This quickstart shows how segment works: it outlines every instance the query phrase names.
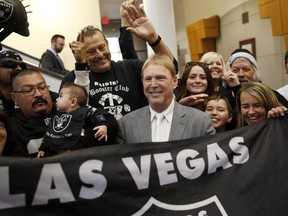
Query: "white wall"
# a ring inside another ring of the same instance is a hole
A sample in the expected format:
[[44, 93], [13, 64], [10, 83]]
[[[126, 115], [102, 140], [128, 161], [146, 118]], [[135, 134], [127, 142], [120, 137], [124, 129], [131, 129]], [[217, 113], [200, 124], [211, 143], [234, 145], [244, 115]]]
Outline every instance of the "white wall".
[[[256, 48], [257, 60], [260, 70], [260, 76], [263, 82], [276, 89], [284, 85], [287, 80], [285, 81], [284, 68], [284, 52], [285, 48], [284, 39], [282, 36], [273, 36], [270, 19], [260, 19], [258, 1], [256, 0], [252, 0], [242, 4], [225, 14], [221, 18], [221, 30], [220, 34], [221, 36], [217, 42], [217, 51], [221, 53], [226, 60], [229, 56], [229, 54], [239, 47], [239, 42], [246, 39], [255, 38], [256, 42]], [[248, 11], [249, 15], [249, 23], [242, 25], [241, 14]]]
[[22, 5], [31, 5], [25, 11], [32, 11], [32, 13], [28, 13], [28, 17], [30, 36], [26, 38], [15, 33], [13, 33], [2, 42], [4, 44], [10, 46], [33, 56], [40, 58], [43, 52], [50, 47], [50, 41], [52, 36], [58, 33], [64, 35], [66, 38], [66, 45], [60, 55], [67, 69], [72, 71], [75, 61], [68, 45], [68, 43], [75, 40], [80, 29], [88, 25], [94, 25], [101, 26], [100, 12], [98, 0], [80, 0], [82, 1], [74, 0], [24, 0]]
[[[252, 0], [174, 0], [174, 13], [176, 28], [176, 34], [177, 44], [180, 52], [186, 53], [186, 59], [189, 54], [188, 42], [186, 32], [186, 26], [201, 19], [215, 15], [219, 15], [221, 20], [221, 33], [220, 37], [217, 41], [217, 49], [226, 59], [232, 51], [239, 46], [239, 41], [252, 37], [256, 38], [257, 59], [261, 70], [261, 77], [265, 83], [276, 89], [288, 82], [287, 76], [284, 75], [284, 66], [283, 56], [285, 51], [283, 38], [280, 36], [272, 36], [270, 19], [259, 19], [258, 0]], [[50, 46], [50, 39], [53, 34], [58, 33], [65, 35], [66, 39], [66, 46], [60, 55], [64, 62], [67, 69], [72, 70], [74, 67], [74, 59], [67, 44], [75, 39], [79, 30], [85, 26], [93, 24], [101, 26], [100, 12], [98, 0], [84, 0], [80, 1], [74, 0], [23, 0], [24, 5], [32, 5], [26, 9], [34, 11], [28, 14], [30, 37], [24, 37], [14, 33], [7, 37], [2, 43], [34, 56], [40, 58], [42, 53]], [[250, 24], [241, 25], [241, 14], [249, 10], [249, 14]], [[169, 25], [169, 22], [162, 24]], [[183, 60], [178, 58], [179, 62]]]
[[[218, 52], [221, 53], [226, 60], [232, 51], [239, 47], [239, 41], [255, 37], [256, 39], [256, 47], [257, 59], [261, 72], [260, 72], [263, 82], [276, 89], [288, 82], [288, 78], [284, 73], [284, 60], [285, 46], [283, 36], [273, 36], [271, 28], [270, 19], [260, 19], [259, 13], [258, 0], [218, 0], [216, 4], [214, 0], [204, 0], [200, 1], [194, 0], [174, 0], [174, 6], [176, 22], [177, 39], [179, 50], [187, 56], [182, 56], [182, 58], [190, 58], [188, 42], [186, 32], [186, 26], [201, 19], [210, 17], [217, 14], [220, 18], [220, 36], [216, 43]], [[250, 20], [248, 24], [242, 24], [242, 13], [247, 12], [248, 11]]]

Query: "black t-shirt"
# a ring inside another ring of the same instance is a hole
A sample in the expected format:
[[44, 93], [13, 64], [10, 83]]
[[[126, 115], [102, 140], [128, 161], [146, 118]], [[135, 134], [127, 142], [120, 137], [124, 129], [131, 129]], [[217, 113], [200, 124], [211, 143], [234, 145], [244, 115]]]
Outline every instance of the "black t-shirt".
[[[106, 110], [113, 115], [117, 115], [122, 116], [132, 111], [140, 108], [148, 104], [147, 100], [143, 92], [143, 85], [141, 79], [141, 70], [143, 65], [142, 61], [134, 59], [127, 60], [119, 61], [117, 62], [111, 61], [111, 69], [104, 73], [97, 73], [90, 71], [89, 76], [90, 81], [89, 96], [89, 105], [93, 106], [97, 108], [102, 107]], [[71, 72], [65, 76], [61, 84], [68, 82], [74, 82], [75, 78], [75, 72]]]
[[13, 110], [13, 114], [9, 118], [7, 122], [7, 128], [6, 126], [8, 136], [6, 144], [4, 150], [3, 155], [12, 156], [35, 157], [41, 144], [42, 140], [44, 136], [51, 118], [56, 112], [56, 107], [53, 106], [53, 108], [49, 115], [32, 118], [27, 118], [22, 112], [19, 108]]

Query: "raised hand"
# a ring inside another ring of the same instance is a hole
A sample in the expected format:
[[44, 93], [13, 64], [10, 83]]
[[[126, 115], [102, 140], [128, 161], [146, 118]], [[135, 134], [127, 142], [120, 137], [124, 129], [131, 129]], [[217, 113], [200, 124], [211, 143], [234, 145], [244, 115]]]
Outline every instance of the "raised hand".
[[82, 29], [80, 33], [79, 40], [80, 41], [74, 41], [70, 43], [69, 44], [70, 49], [71, 49], [75, 59], [77, 63], [86, 63], [86, 53], [84, 39], [83, 32], [84, 30]]
[[130, 31], [138, 37], [146, 41], [150, 44], [156, 41], [158, 37], [158, 35], [152, 23], [147, 17], [143, 7], [140, 7], [138, 11], [134, 5], [126, 5], [125, 4], [123, 13], [129, 23], [130, 27], [127, 28], [128, 31]]

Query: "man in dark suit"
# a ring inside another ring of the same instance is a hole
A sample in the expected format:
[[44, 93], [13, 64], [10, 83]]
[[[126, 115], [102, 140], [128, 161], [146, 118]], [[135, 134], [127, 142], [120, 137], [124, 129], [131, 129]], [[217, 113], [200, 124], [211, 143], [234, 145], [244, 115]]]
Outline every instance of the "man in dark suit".
[[47, 49], [42, 55], [39, 66], [52, 71], [65, 75], [68, 71], [65, 68], [63, 62], [59, 56], [58, 54], [62, 51], [65, 45], [65, 38], [63, 35], [55, 34], [51, 39], [51, 48]]
[[[180, 105], [174, 99], [173, 91], [177, 84], [177, 78], [175, 68], [171, 60], [166, 56], [150, 56], [144, 64], [142, 71], [142, 80], [144, 88], [144, 93], [148, 100], [149, 105], [129, 113], [121, 118], [119, 122], [120, 130], [118, 134], [117, 140], [120, 144], [144, 142], [150, 142], [167, 141], [183, 139], [208, 135], [216, 133], [207, 114], [197, 109]], [[155, 116], [157, 117], [161, 112], [164, 116], [164, 117], [159, 126], [155, 122]], [[159, 127], [163, 128], [159, 131]], [[159, 135], [161, 135], [161, 139], [159, 139]]]

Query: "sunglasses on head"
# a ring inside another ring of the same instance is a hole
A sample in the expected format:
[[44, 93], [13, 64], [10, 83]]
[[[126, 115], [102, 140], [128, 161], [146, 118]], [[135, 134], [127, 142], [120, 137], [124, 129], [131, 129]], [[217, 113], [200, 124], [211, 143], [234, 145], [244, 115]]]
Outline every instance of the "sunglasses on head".
[[21, 69], [26, 69], [26, 66], [24, 62], [17, 61], [13, 60], [8, 60], [2, 59], [0, 62], [0, 67], [3, 67], [13, 69], [17, 68], [18, 65], [19, 67], [20, 65]]
[[203, 67], [207, 67], [208, 69], [208, 67], [207, 63], [203, 62], [189, 61], [191, 62], [187, 62], [185, 65], [185, 69], [186, 68], [190, 66], [192, 66], [192, 67], [197, 65]]

